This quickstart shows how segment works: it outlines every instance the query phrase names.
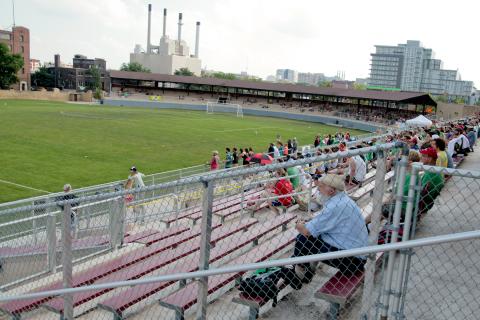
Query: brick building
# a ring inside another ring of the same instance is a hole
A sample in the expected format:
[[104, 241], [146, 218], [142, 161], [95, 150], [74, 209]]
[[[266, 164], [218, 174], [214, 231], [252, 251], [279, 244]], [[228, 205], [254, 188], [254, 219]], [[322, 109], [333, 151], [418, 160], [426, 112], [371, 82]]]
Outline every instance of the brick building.
[[13, 86], [13, 88], [21, 90], [28, 90], [30, 86], [30, 38], [29, 29], [21, 26], [12, 27], [12, 31], [4, 30], [0, 30], [0, 43], [6, 44], [13, 53], [22, 55], [24, 61], [24, 65], [22, 69], [18, 72], [19, 83]]
[[82, 55], [75, 55], [73, 59], [73, 67], [68, 67], [61, 63], [60, 59], [60, 55], [56, 54], [54, 58], [54, 65], [47, 67], [48, 72], [55, 78], [55, 87], [68, 90], [78, 90], [91, 89], [94, 85], [95, 79], [90, 73], [91, 68], [97, 68], [100, 75], [100, 89], [107, 91], [110, 90], [110, 78], [107, 70], [106, 69], [106, 61], [100, 58], [90, 59]]

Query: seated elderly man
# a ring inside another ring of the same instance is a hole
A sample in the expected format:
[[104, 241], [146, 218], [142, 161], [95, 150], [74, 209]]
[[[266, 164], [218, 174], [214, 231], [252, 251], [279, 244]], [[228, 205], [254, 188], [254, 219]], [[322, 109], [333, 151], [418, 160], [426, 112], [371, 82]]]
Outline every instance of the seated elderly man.
[[[304, 256], [309, 255], [363, 247], [368, 245], [368, 233], [360, 209], [352, 199], [344, 192], [345, 186], [344, 181], [342, 176], [331, 174], [327, 174], [320, 178], [315, 182], [322, 197], [323, 207], [313, 219], [306, 223], [301, 220], [297, 221], [296, 228], [299, 233], [296, 239], [295, 247], [293, 257]], [[328, 260], [323, 262], [333, 267], [337, 268], [346, 275], [350, 275], [354, 273], [358, 270], [363, 270], [365, 262], [365, 257], [347, 257], [343, 258]], [[308, 264], [300, 266], [304, 268], [304, 283], [309, 283], [313, 277], [315, 270]]]

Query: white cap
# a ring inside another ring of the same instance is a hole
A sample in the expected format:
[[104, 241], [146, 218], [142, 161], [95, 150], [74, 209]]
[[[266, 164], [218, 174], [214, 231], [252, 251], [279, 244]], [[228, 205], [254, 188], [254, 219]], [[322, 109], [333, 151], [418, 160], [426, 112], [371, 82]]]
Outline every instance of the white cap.
[[70, 184], [65, 184], [63, 188], [64, 191], [68, 191], [72, 189], [72, 188]]
[[439, 135], [435, 134], [433, 136], [432, 134], [432, 139], [436, 139], [440, 138]]

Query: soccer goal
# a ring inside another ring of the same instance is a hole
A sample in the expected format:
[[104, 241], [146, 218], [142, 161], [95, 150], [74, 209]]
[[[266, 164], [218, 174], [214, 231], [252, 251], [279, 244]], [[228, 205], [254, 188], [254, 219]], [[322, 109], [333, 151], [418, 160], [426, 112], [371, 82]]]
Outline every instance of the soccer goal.
[[213, 114], [217, 112], [228, 113], [236, 113], [236, 116], [239, 117], [243, 118], [243, 111], [242, 106], [238, 104], [224, 103], [220, 103], [216, 101], [215, 102], [211, 101], [208, 101], [206, 105], [206, 113], [209, 114]]

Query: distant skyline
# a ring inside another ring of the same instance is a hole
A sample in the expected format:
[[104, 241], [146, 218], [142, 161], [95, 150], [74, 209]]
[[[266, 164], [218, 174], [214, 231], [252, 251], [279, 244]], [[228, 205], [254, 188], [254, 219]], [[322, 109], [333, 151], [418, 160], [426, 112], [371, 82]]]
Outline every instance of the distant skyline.
[[[420, 1], [406, 0], [398, 4], [387, 1], [375, 0], [358, 1], [350, 0], [329, 2], [309, 0], [298, 2], [275, 0], [254, 1], [214, 0], [168, 0], [162, 1], [150, 0], [81, 0], [15, 0], [16, 24], [29, 28], [31, 35], [31, 56], [44, 62], [53, 61], [53, 55], [59, 53], [63, 63], [71, 63], [74, 54], [80, 53], [92, 57], [106, 58], [108, 68], [118, 69], [123, 62], [128, 62], [129, 54], [137, 43], [146, 48], [147, 20], [147, 4], [152, 3], [152, 42], [157, 44], [162, 32], [163, 7], [168, 9], [167, 34], [172, 38], [176, 38], [178, 13], [183, 12], [182, 38], [187, 41], [193, 54], [196, 21], [201, 21], [200, 44], [200, 56], [203, 68], [236, 73], [243, 71], [263, 77], [275, 74], [276, 69], [292, 69], [302, 72], [322, 73], [333, 76], [340, 70], [346, 71], [346, 79], [365, 78], [369, 76], [370, 54], [375, 50], [374, 45], [395, 45], [411, 40], [420, 40], [425, 47], [433, 49], [437, 58], [443, 60], [445, 69], [459, 70], [463, 80], [470, 80], [480, 87], [480, 65], [478, 55], [479, 40], [475, 36], [480, 5], [475, 1], [459, 0], [454, 2], [426, 0]], [[11, 1], [3, 0], [0, 5], [0, 28], [4, 29], [13, 26]]]

